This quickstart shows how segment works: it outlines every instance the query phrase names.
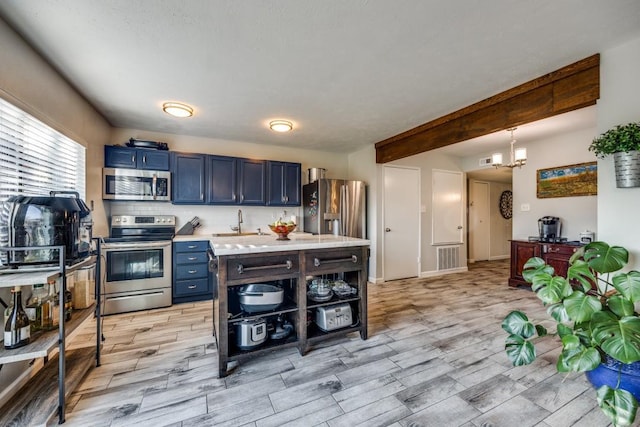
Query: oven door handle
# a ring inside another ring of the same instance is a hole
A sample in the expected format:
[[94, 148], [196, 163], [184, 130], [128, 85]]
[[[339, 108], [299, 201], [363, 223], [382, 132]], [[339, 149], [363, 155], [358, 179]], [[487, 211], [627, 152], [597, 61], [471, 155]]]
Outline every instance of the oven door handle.
[[109, 250], [134, 249], [159, 248], [171, 246], [171, 240], [166, 242], [142, 242], [120, 243], [106, 243], [101, 245], [102, 249]]
[[158, 295], [162, 295], [165, 293], [163, 292], [149, 292], [151, 293], [146, 293], [131, 295], [112, 297], [106, 296], [106, 300], [112, 301], [117, 300], [122, 300], [131, 299], [135, 298], [153, 296]]

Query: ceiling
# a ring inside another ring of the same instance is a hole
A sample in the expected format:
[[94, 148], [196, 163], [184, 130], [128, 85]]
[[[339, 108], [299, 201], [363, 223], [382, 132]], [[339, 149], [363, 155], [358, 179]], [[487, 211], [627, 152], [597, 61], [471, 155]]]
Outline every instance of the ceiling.
[[[490, 0], [445, 1], [429, 0], [274, 0], [270, 1], [196, 0], [182, 1], [164, 0], [1, 0], [0, 15], [46, 58], [115, 127], [348, 153], [392, 136], [584, 58], [640, 36], [640, 2], [636, 0], [544, 0], [534, 1]], [[164, 101], [183, 101], [195, 107], [194, 118], [174, 119], [160, 110]], [[268, 121], [283, 117], [294, 122], [294, 131], [283, 135], [268, 130]]]

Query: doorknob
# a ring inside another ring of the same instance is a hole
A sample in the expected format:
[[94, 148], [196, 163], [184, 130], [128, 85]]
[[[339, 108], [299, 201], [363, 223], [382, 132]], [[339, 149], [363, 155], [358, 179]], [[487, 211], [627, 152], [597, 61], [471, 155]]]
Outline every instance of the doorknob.
[[385, 228], [385, 232], [389, 232], [392, 230], [389, 228]]
[[463, 228], [462, 226], [458, 226], [457, 229], [459, 229], [459, 230]]

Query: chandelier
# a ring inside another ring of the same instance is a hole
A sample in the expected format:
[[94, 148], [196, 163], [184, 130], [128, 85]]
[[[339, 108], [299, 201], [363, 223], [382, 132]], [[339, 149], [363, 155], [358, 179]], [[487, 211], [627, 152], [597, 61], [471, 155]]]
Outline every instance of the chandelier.
[[512, 168], [516, 167], [520, 168], [521, 166], [526, 164], [527, 157], [526, 152], [526, 148], [522, 147], [514, 150], [514, 145], [516, 141], [514, 137], [514, 131], [518, 128], [513, 127], [505, 130], [511, 132], [510, 149], [510, 162], [507, 164], [503, 164], [503, 159], [502, 153], [494, 153], [492, 156], [492, 165], [497, 168], [502, 167], [507, 167]]

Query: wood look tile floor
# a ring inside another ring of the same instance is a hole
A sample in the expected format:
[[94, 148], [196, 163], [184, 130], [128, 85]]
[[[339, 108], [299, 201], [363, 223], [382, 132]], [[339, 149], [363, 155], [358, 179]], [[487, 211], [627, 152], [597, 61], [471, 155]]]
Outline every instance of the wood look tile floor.
[[[176, 305], [170, 308], [105, 317], [102, 366], [93, 369], [69, 399], [66, 426], [313, 426], [335, 427], [344, 426], [510, 426], [526, 427], [607, 426], [609, 422], [596, 406], [595, 395], [583, 375], [556, 373], [555, 360], [560, 344], [550, 336], [539, 341], [537, 347], [541, 355], [532, 366], [513, 368], [506, 358], [501, 320], [511, 309], [524, 309], [537, 320], [548, 318], [532, 291], [507, 287], [508, 260], [471, 264], [470, 271], [433, 278], [400, 280], [369, 286], [369, 339], [363, 342], [357, 334], [336, 339], [313, 348], [304, 358], [294, 349], [283, 349], [240, 363], [227, 378], [217, 379], [216, 350], [212, 333], [211, 302]], [[76, 345], [92, 340], [91, 331], [95, 326], [88, 325], [85, 333], [75, 338]]]

